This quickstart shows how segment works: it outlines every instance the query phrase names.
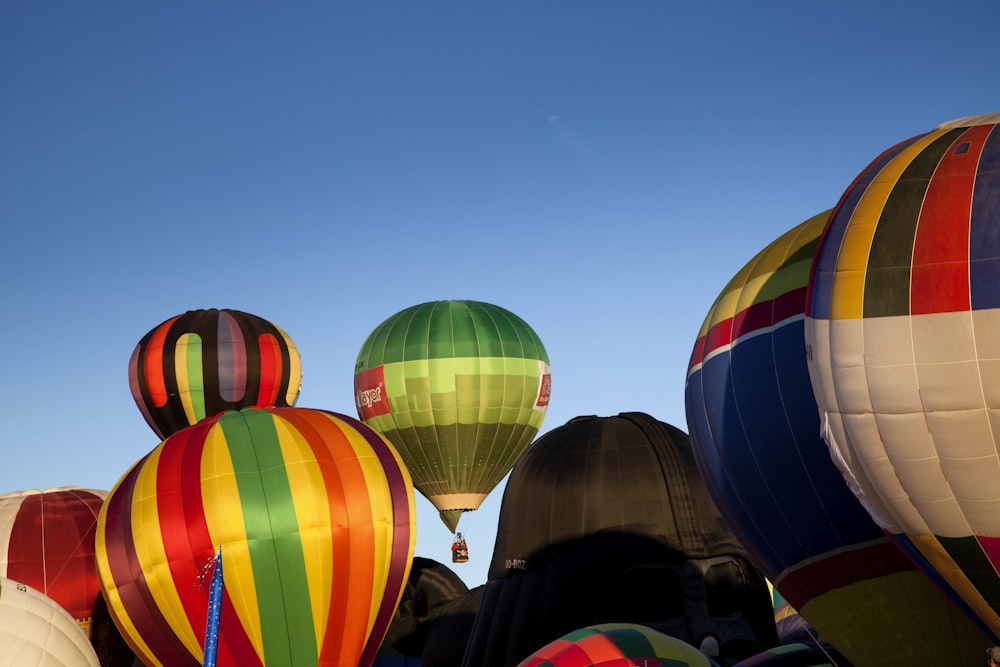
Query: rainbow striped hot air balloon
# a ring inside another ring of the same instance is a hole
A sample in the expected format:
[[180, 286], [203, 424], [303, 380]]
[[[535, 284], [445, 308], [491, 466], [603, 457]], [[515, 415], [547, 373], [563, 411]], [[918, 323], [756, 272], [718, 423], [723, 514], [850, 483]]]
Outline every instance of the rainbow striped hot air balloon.
[[821, 438], [817, 406], [810, 387], [804, 331], [806, 292], [815, 251], [830, 214], [829, 210], [794, 227], [759, 252], [729, 282], [711, 308], [695, 344], [688, 373], [685, 398], [690, 437], [698, 467], [720, 511], [763, 572], [806, 621], [856, 665], [967, 664], [980, 659], [986, 635], [948, 601], [946, 596], [912, 564], [871, 518], [849, 490]]
[[51, 598], [70, 613], [89, 638], [94, 610], [100, 594], [95, 558], [95, 538], [98, 516], [107, 492], [70, 486], [50, 489], [18, 491], [0, 496], [0, 575], [28, 585]]
[[454, 532], [462, 513], [477, 509], [489, 492], [506, 476], [521, 453], [527, 448], [541, 426], [549, 402], [551, 377], [547, 354], [538, 336], [521, 318], [502, 307], [476, 301], [436, 301], [410, 307], [385, 320], [368, 336], [358, 355], [354, 382], [358, 413], [364, 421], [387, 437], [398, 449], [413, 477], [415, 487], [438, 509], [445, 524]]
[[302, 373], [299, 354], [290, 337], [279, 327], [255, 315], [228, 309], [192, 310], [167, 320], [148, 332], [136, 346], [129, 363], [129, 381], [133, 397], [147, 423], [161, 439], [204, 418], [228, 410], [236, 410], [246, 407], [293, 406], [300, 390]]
[[569, 633], [543, 647], [520, 663], [518, 667], [709, 667], [714, 664], [694, 647], [679, 639], [661, 633], [641, 625], [626, 623], [610, 623], [589, 626]]
[[846, 190], [820, 242], [807, 306], [805, 331], [809, 354], [809, 370], [826, 440], [845, 477], [873, 518], [896, 538], [929, 573], [947, 583], [996, 637], [1000, 632], [1000, 340], [1000, 114], [958, 119], [894, 146], [873, 160]]
[[160, 444], [123, 476], [110, 494], [101, 513], [97, 537], [98, 571], [111, 614], [134, 651], [148, 666], [200, 666], [204, 652], [209, 593], [207, 570], [220, 548], [224, 575], [216, 663], [221, 667], [249, 667], [267, 665], [365, 666], [372, 664], [407, 579], [416, 538], [412, 482], [395, 449], [377, 433], [353, 418], [328, 412], [298, 408], [266, 408], [223, 413], [182, 430]]

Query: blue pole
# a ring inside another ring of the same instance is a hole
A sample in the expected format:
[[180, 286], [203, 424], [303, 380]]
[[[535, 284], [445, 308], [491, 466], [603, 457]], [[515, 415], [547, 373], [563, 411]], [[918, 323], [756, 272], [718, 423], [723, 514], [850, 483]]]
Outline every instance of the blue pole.
[[216, 663], [218, 647], [218, 639], [221, 611], [223, 584], [223, 575], [220, 546], [214, 557], [214, 570], [210, 586], [209, 595], [208, 613], [206, 627], [203, 667], [215, 667]]

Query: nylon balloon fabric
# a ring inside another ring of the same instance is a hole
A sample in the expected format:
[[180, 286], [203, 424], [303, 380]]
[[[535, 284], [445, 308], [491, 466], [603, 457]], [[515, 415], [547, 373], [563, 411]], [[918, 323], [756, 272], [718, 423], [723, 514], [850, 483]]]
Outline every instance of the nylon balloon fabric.
[[415, 515], [412, 482], [397, 452], [386, 440], [356, 419], [335, 413], [301, 408], [263, 408], [229, 412], [206, 419], [169, 437], [130, 469], [113, 489], [101, 511], [97, 536], [98, 571], [109, 610], [135, 654], [150, 666], [201, 665], [205, 639], [209, 585], [204, 574], [220, 549], [224, 576], [217, 666], [246, 667], [269, 664], [367, 667], [374, 659], [407, 580], [415, 542]]
[[579, 417], [541, 436], [516, 464], [507, 482], [501, 507], [497, 538], [482, 601], [463, 660], [464, 667], [512, 667], [541, 646], [577, 628], [604, 622], [640, 623], [699, 647], [715, 645], [722, 659], [741, 659], [777, 643], [771, 600], [766, 583], [721, 518], [699, 476], [685, 433], [644, 413], [624, 413], [614, 417]]
[[686, 412], [695, 459], [718, 508], [765, 575], [806, 621], [856, 665], [907, 665], [928, 659], [932, 664], [968, 664], [978, 660], [986, 637], [911, 561], [871, 518], [846, 484], [821, 436], [817, 404], [810, 385], [804, 329], [806, 294], [815, 252], [832, 211], [827, 211], [802, 222], [769, 244], [735, 274], [711, 307], [694, 346], [685, 389]]
[[231, 309], [191, 310], [165, 321], [147, 333], [136, 346], [129, 362], [129, 383], [134, 400], [147, 423], [161, 439], [204, 418], [229, 410], [237, 410], [247, 407], [286, 407], [294, 405], [301, 386], [302, 372], [299, 354], [292, 340], [281, 328], [255, 315]]
[[541, 648], [517, 666], [520, 667], [712, 667], [714, 663], [692, 646], [678, 639], [658, 632], [642, 625], [623, 623], [610, 623], [590, 626], [571, 632]]
[[547, 409], [551, 388], [551, 372], [544, 346], [536, 333], [524, 320], [504, 308], [483, 302], [450, 300], [424, 303], [400, 311], [376, 327], [363, 344], [358, 355], [354, 383], [359, 417], [395, 444], [413, 476], [415, 486], [438, 510], [443, 521], [454, 533], [462, 513], [475, 509], [506, 475], [539, 430]]
[[959, 119], [893, 146], [874, 159], [845, 191], [820, 242], [809, 288], [805, 326], [809, 371], [826, 441], [844, 477], [871, 516], [943, 587], [951, 590], [995, 638], [1000, 635], [1000, 467], [997, 436], [1000, 411], [1000, 151], [999, 114]]
[[28, 585], [5, 578], [0, 578], [0, 653], [4, 667], [99, 667], [98, 657], [74, 619], [52, 599]]

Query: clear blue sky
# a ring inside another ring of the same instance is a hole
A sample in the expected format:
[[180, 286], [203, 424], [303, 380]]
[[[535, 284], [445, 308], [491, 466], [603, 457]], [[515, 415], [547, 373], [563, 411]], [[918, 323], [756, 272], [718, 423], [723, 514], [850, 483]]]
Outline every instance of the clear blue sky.
[[[237, 308], [268, 318], [289, 332], [303, 355], [304, 380], [299, 405], [355, 414], [352, 387], [355, 358], [367, 334], [387, 316], [416, 303], [447, 298], [483, 300], [508, 308], [533, 325], [547, 347], [553, 371], [553, 394], [543, 433], [578, 415], [645, 411], [686, 431], [683, 397], [687, 360], [706, 310], [732, 275], [776, 236], [835, 203], [854, 176], [882, 149], [954, 117], [1000, 111], [997, 48], [1000, 2], [896, 0], [708, 2], [539, 0], [534, 2], [44, 2], [9, 0], [0, 5], [0, 441], [6, 453], [0, 472], [0, 492], [74, 484], [109, 490], [127, 467], [158, 443], [134, 404], [127, 383], [128, 356], [142, 335], [168, 317], [196, 308]], [[473, 561], [454, 568], [470, 586], [485, 582], [503, 489], [498, 487], [480, 511], [462, 518]], [[417, 555], [447, 562], [450, 535], [428, 502], [419, 496]]]

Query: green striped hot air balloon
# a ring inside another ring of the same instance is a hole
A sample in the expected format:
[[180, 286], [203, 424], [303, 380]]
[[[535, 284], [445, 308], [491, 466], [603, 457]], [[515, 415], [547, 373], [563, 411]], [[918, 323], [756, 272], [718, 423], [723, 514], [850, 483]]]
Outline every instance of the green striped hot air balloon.
[[507, 473], [538, 432], [549, 401], [551, 378], [548, 356], [537, 334], [520, 317], [501, 307], [477, 301], [446, 300], [412, 306], [388, 318], [373, 331], [361, 347], [355, 373], [355, 395], [359, 416], [394, 444], [411, 472], [415, 487], [439, 510], [442, 520], [454, 533], [462, 512], [474, 510]]

